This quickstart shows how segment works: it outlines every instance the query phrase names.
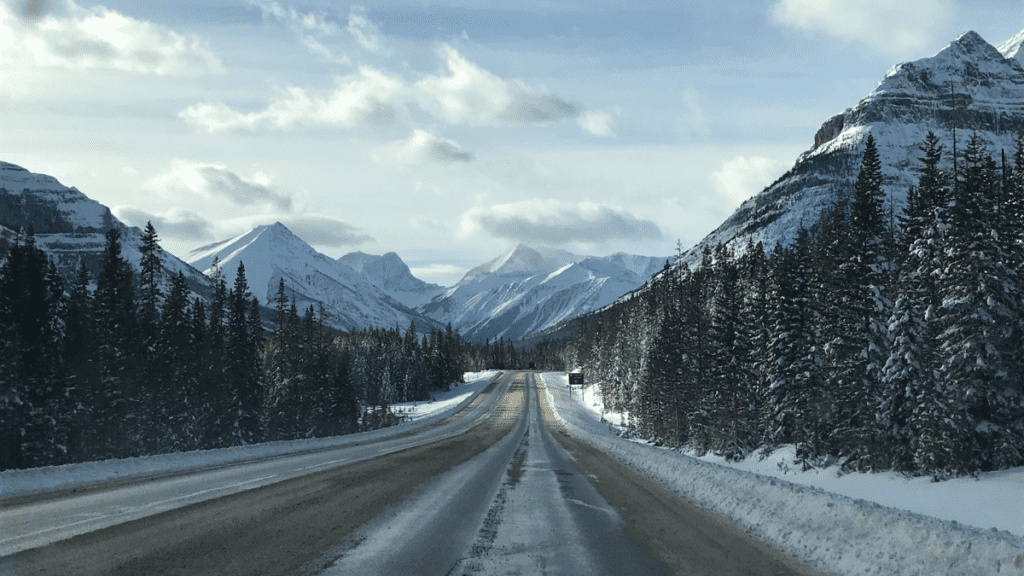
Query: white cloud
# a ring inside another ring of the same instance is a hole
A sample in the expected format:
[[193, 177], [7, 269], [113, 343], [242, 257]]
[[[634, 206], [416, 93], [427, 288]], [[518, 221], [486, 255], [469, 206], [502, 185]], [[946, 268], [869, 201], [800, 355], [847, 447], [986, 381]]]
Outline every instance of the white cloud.
[[483, 232], [492, 236], [522, 242], [560, 245], [575, 242], [599, 243], [616, 239], [637, 240], [661, 239], [662, 233], [653, 221], [638, 218], [625, 210], [591, 202], [569, 202], [550, 199], [534, 199], [519, 202], [469, 209], [461, 215], [458, 232], [464, 239]]
[[295, 234], [311, 245], [335, 248], [345, 246], [354, 246], [374, 241], [374, 238], [368, 235], [360, 228], [342, 221], [330, 217], [313, 215], [286, 216], [280, 221]]
[[401, 80], [368, 67], [361, 67], [358, 74], [337, 78], [334, 90], [322, 97], [312, 96], [304, 89], [291, 86], [265, 109], [257, 112], [246, 113], [235, 111], [223, 103], [215, 102], [196, 104], [179, 113], [179, 117], [188, 123], [213, 133], [226, 130], [243, 129], [253, 131], [260, 129], [288, 130], [301, 125], [322, 125], [350, 127], [363, 122], [375, 123], [390, 122], [397, 114], [396, 103], [403, 89]]
[[223, 198], [238, 206], [262, 206], [279, 211], [291, 212], [293, 208], [291, 196], [279, 192], [266, 175], [257, 173], [250, 177], [243, 177], [222, 166], [203, 163], [178, 162], [171, 171], [155, 178], [147, 183], [148, 187], [172, 196], [184, 193], [194, 193], [210, 198]]
[[410, 271], [415, 277], [429, 281], [436, 279], [447, 279], [453, 277], [464, 276], [468, 269], [466, 267], [440, 263], [436, 263], [425, 266], [411, 267]]
[[885, 0], [780, 0], [773, 6], [773, 15], [777, 22], [795, 28], [815, 33], [820, 33], [845, 41], [862, 42], [882, 51], [894, 53], [909, 50], [920, 50], [932, 44], [935, 37], [953, 17], [956, 3], [952, 0], [905, 0], [901, 1]]
[[441, 50], [449, 75], [429, 75], [410, 85], [401, 78], [367, 66], [360, 67], [358, 73], [337, 78], [335, 88], [327, 94], [317, 95], [299, 87], [288, 87], [263, 110], [252, 112], [237, 111], [223, 102], [206, 102], [193, 105], [179, 113], [179, 118], [210, 133], [237, 129], [254, 131], [262, 129], [287, 130], [306, 125], [351, 128], [359, 124], [390, 122], [411, 104], [416, 104], [435, 117], [452, 124], [493, 125], [554, 122], [565, 119], [577, 118], [581, 127], [594, 135], [611, 134], [611, 115], [607, 112], [586, 112], [581, 106], [539, 89], [532, 88], [517, 80], [503, 79], [471, 63], [450, 46], [444, 45]]
[[384, 164], [392, 163], [405, 164], [418, 164], [426, 162], [442, 163], [467, 162], [474, 160], [474, 155], [466, 151], [455, 141], [438, 137], [424, 130], [415, 129], [411, 137], [402, 141], [378, 148], [371, 155], [375, 161]]
[[348, 22], [348, 31], [355, 38], [358, 43], [371, 52], [376, 52], [380, 50], [383, 42], [383, 38], [380, 32], [373, 23], [369, 21], [365, 14], [365, 8], [358, 6], [351, 6]]
[[414, 84], [415, 97], [420, 105], [436, 117], [455, 124], [519, 123], [548, 122], [577, 117], [582, 111], [580, 106], [538, 89], [533, 89], [518, 81], [503, 79], [471, 63], [450, 46], [444, 45], [441, 50], [447, 66], [448, 75], [431, 75]]
[[612, 117], [610, 113], [602, 111], [588, 111], [577, 117], [577, 124], [586, 131], [597, 136], [607, 136], [612, 134], [611, 124], [612, 122]]
[[169, 75], [197, 75], [223, 72], [223, 66], [204, 41], [196, 37], [187, 37], [157, 24], [133, 18], [102, 6], [82, 8], [70, 0], [63, 2], [44, 2], [40, 0], [0, 2], [0, 39], [0, 65], [23, 65], [28, 61], [37, 66], [78, 69], [88, 68], [111, 69], [140, 74]]
[[344, 54], [337, 55], [324, 45], [321, 40], [339, 35], [341, 28], [337, 23], [330, 20], [325, 15], [312, 12], [302, 13], [291, 7], [286, 8], [276, 1], [269, 2], [258, 0], [249, 0], [249, 4], [256, 6], [260, 9], [265, 21], [274, 20], [287, 26], [298, 36], [300, 40], [312, 53], [320, 55], [333, 62], [343, 64], [350, 64], [348, 56]]
[[723, 161], [718, 169], [711, 174], [710, 178], [717, 193], [734, 207], [762, 190], [783, 173], [786, 163], [761, 156], [746, 157], [737, 155], [731, 159]]
[[161, 238], [166, 237], [186, 238], [191, 241], [206, 241], [215, 239], [212, 233], [213, 226], [211, 222], [199, 215], [184, 209], [175, 208], [163, 213], [155, 214], [131, 207], [119, 206], [112, 210], [118, 218], [133, 226], [144, 227], [147, 222], [151, 222]]

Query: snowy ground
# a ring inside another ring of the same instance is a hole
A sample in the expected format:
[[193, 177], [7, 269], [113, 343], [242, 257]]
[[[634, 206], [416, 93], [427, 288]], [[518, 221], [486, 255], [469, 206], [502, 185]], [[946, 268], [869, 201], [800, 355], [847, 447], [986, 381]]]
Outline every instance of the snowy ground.
[[[543, 374], [550, 405], [574, 436], [583, 438], [698, 504], [730, 518], [754, 534], [828, 572], [839, 574], [931, 574], [1024, 574], [1024, 472], [1023, 468], [934, 484], [927, 479], [907, 479], [895, 474], [850, 474], [838, 476], [835, 469], [802, 472], [792, 465], [792, 449], [777, 450], [762, 461], [755, 458], [733, 465], [714, 457], [700, 458], [618, 437], [613, 427], [601, 422], [601, 403], [592, 386], [581, 399], [578, 387], [569, 399], [565, 373]], [[606, 421], [621, 425], [621, 414], [604, 414]]]
[[393, 405], [406, 419], [405, 423], [385, 429], [336, 437], [274, 442], [220, 449], [177, 453], [154, 456], [101, 461], [0, 472], [0, 498], [10, 498], [30, 494], [83, 487], [113, 481], [172, 473], [178, 471], [212, 467], [226, 464], [348, 444], [352, 442], [383, 438], [434, 423], [456, 412], [466, 405], [498, 375], [499, 370], [475, 373], [465, 373], [464, 384], [453, 385], [450, 391], [436, 394], [432, 402], [406, 403]]

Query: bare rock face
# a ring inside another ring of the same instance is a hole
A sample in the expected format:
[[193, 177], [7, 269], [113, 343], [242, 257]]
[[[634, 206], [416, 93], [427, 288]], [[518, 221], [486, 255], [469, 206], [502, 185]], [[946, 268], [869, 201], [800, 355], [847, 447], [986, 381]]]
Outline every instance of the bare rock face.
[[717, 229], [684, 255], [686, 265], [698, 265], [703, 247], [723, 243], [742, 253], [750, 239], [763, 242], [766, 249], [792, 241], [800, 227], [814, 225], [823, 210], [851, 198], [866, 135], [873, 134], [883, 166], [884, 188], [897, 215], [904, 208], [907, 190], [916, 184], [920, 153], [919, 147], [928, 131], [934, 132], [944, 147], [944, 169], [951, 170], [954, 129], [961, 144], [976, 133], [996, 156], [1001, 149], [1012, 155], [1015, 135], [1024, 128], [1024, 31], [996, 49], [975, 32], [966, 32], [931, 57], [894, 66], [871, 93], [853, 107], [825, 121], [814, 137], [813, 147], [802, 154], [788, 172], [763, 191], [745, 202]]

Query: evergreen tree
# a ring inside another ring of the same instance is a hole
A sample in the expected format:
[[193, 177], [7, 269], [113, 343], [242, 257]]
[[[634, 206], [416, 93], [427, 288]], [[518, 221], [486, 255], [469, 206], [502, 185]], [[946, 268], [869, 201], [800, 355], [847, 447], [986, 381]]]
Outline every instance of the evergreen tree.
[[35, 246], [34, 235], [30, 232], [25, 240], [12, 247], [7, 259], [0, 268], [0, 364], [0, 417], [3, 421], [0, 431], [5, 449], [0, 455], [0, 468], [17, 468], [55, 463], [58, 443], [62, 445], [67, 441], [60, 437], [66, 430], [66, 423], [58, 420], [60, 416], [62, 388], [59, 381], [63, 342], [62, 310], [63, 288], [59, 275], [42, 250]]
[[942, 279], [944, 298], [941, 312], [943, 331], [940, 337], [941, 372], [942, 384], [958, 402], [948, 409], [961, 415], [963, 422], [957, 432], [961, 436], [957, 445], [963, 445], [950, 464], [953, 472], [975, 471], [991, 467], [1002, 468], [1021, 459], [1020, 446], [1024, 445], [1020, 416], [1021, 397], [1014, 365], [1019, 338], [1018, 327], [1021, 296], [1016, 274], [1007, 264], [1008, 258], [998, 240], [997, 200], [999, 192], [999, 180], [994, 163], [979, 137], [973, 136], [964, 151], [962, 178], [957, 187]]
[[158, 317], [158, 307], [161, 299], [160, 278], [162, 267], [157, 234], [151, 222], [148, 222], [142, 236], [140, 250], [141, 255], [139, 281], [139, 322], [143, 336], [145, 340], [144, 345], [147, 349], [148, 356], [157, 336], [156, 324]]
[[99, 361], [102, 390], [96, 400], [93, 435], [106, 444], [100, 449], [106, 457], [123, 457], [132, 453], [136, 445], [138, 425], [135, 419], [139, 400], [134, 380], [139, 362], [138, 353], [136, 302], [133, 284], [133, 273], [129, 264], [121, 255], [121, 236], [118, 229], [112, 228], [106, 232], [106, 244], [101, 259], [101, 268], [94, 299]]
[[885, 246], [886, 229], [884, 216], [881, 165], [873, 137], [868, 135], [851, 206], [847, 242], [847, 260], [841, 267], [843, 282], [842, 310], [839, 317], [838, 334], [846, 334], [835, 347], [839, 409], [837, 436], [845, 444], [843, 452], [848, 455], [844, 466], [859, 470], [878, 468], [881, 464], [875, 459], [883, 450], [884, 433], [877, 425], [876, 417], [880, 403], [882, 372], [888, 357], [887, 343], [888, 337], [887, 322], [891, 313], [887, 282], [890, 272]]
[[891, 466], [898, 471], [911, 472], [929, 468], [940, 460], [944, 440], [949, 436], [943, 429], [945, 422], [941, 421], [942, 407], [949, 401], [940, 395], [935, 376], [937, 365], [936, 350], [939, 323], [934, 319], [940, 303], [935, 279], [941, 266], [941, 232], [949, 196], [944, 176], [938, 168], [942, 150], [935, 135], [929, 132], [921, 148], [923, 154], [918, 187], [909, 190], [905, 215], [901, 220], [905, 250], [900, 251], [897, 298], [889, 323], [890, 355], [883, 372], [883, 390], [879, 418], [887, 432]]

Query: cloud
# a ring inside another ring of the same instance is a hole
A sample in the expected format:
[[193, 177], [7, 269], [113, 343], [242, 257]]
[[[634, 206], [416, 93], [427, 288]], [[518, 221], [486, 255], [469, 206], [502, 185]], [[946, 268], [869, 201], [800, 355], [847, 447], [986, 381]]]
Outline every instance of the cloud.
[[337, 78], [334, 90], [322, 97], [312, 96], [303, 88], [290, 87], [262, 111], [246, 113], [233, 110], [223, 103], [203, 103], [194, 105], [179, 113], [179, 117], [188, 123], [213, 133], [226, 130], [243, 129], [253, 131], [260, 129], [286, 130], [302, 125], [329, 125], [349, 128], [359, 123], [386, 123], [392, 121], [398, 113], [395, 102], [396, 98], [403, 88], [401, 80], [368, 67], [361, 67], [358, 74]]
[[21, 0], [12, 2], [0, 2], [0, 36], [7, 37], [8, 43], [3, 52], [4, 59], [14, 63], [30, 62], [38, 66], [77, 69], [90, 68], [111, 69], [140, 74], [169, 75], [198, 75], [223, 72], [223, 65], [210, 50], [206, 42], [196, 37], [186, 37], [174, 31], [154, 23], [133, 18], [102, 6], [83, 8], [71, 1]]
[[415, 97], [420, 105], [436, 117], [458, 124], [521, 123], [548, 122], [577, 117], [583, 110], [580, 106], [543, 91], [531, 88], [519, 81], [503, 79], [469, 62], [450, 46], [444, 45], [441, 50], [447, 66], [448, 75], [431, 75], [414, 84]]
[[330, 247], [354, 246], [368, 242], [373, 242], [374, 238], [364, 233], [362, 229], [347, 223], [328, 217], [307, 215], [281, 218], [281, 222], [295, 234], [311, 245]]
[[222, 166], [198, 163], [180, 163], [175, 169], [151, 181], [151, 187], [168, 191], [172, 194], [183, 191], [195, 192], [211, 197], [225, 198], [240, 206], [269, 206], [289, 213], [293, 206], [291, 197], [285, 194], [279, 193], [264, 175], [257, 174], [250, 178], [242, 177]]
[[270, 204], [281, 210], [292, 211], [292, 202], [290, 197], [277, 193], [274, 187], [251, 180], [246, 179], [228, 170], [213, 166], [196, 167], [198, 173], [203, 179], [206, 190], [211, 194], [225, 196], [236, 204], [245, 206], [249, 205]]
[[383, 42], [381, 33], [371, 21], [365, 16], [365, 8], [360, 6], [351, 6], [347, 28], [349, 32], [358, 43], [371, 52], [376, 52], [380, 50]]
[[304, 45], [312, 52], [320, 55], [333, 62], [346, 64], [351, 63], [345, 54], [337, 56], [321, 42], [321, 39], [337, 36], [341, 31], [340, 25], [328, 19], [326, 15], [312, 12], [304, 13], [299, 12], [293, 8], [286, 8], [276, 1], [269, 2], [257, 0], [249, 0], [249, 4], [258, 7], [261, 11], [265, 21], [276, 21], [289, 27], [299, 38]]
[[663, 237], [657, 225], [652, 221], [637, 218], [625, 210], [589, 202], [573, 203], [547, 199], [536, 199], [482, 208], [474, 208], [464, 212], [460, 220], [460, 236], [469, 237], [482, 231], [492, 236], [523, 242], [559, 245], [574, 242], [599, 243], [614, 239], [637, 240], [659, 239]]
[[766, 187], [783, 172], [786, 163], [768, 158], [757, 156], [746, 157], [738, 155], [731, 159], [723, 161], [718, 169], [711, 174], [710, 178], [717, 193], [731, 203], [731, 207], [737, 206]]
[[610, 113], [601, 111], [586, 111], [577, 118], [577, 124], [586, 131], [594, 135], [601, 136], [607, 136], [612, 134], [611, 125], [612, 121], [612, 117]]
[[375, 149], [371, 155], [375, 161], [384, 164], [392, 163], [403, 164], [418, 164], [427, 162], [442, 163], [470, 162], [474, 159], [474, 155], [464, 150], [459, 144], [452, 140], [441, 138], [421, 129], [414, 129], [412, 136], [405, 140]]
[[447, 279], [447, 278], [464, 276], [469, 269], [463, 266], [458, 266], [450, 264], [436, 263], [425, 266], [410, 267], [410, 271], [413, 276], [422, 279]]
[[349, 128], [368, 123], [389, 123], [414, 103], [435, 117], [452, 124], [485, 125], [544, 123], [576, 118], [583, 129], [598, 135], [610, 134], [611, 115], [606, 112], [587, 111], [581, 106], [539, 89], [532, 88], [517, 80], [505, 80], [472, 64], [451, 47], [444, 45], [441, 51], [447, 66], [448, 75], [430, 75], [410, 84], [401, 78], [367, 66], [359, 67], [359, 73], [336, 78], [334, 90], [319, 96], [299, 87], [288, 87], [263, 110], [252, 112], [238, 111], [221, 102], [208, 102], [192, 105], [179, 113], [178, 117], [188, 123], [212, 133], [229, 130], [289, 130], [302, 126], [330, 126]]
[[894, 53], [927, 48], [952, 18], [955, 10], [955, 2], [951, 0], [907, 0], [900, 2], [889, 0], [778, 0], [773, 8], [773, 18], [781, 24], [809, 32], [818, 33], [844, 41], [863, 42], [881, 51]]
[[165, 236], [183, 238], [196, 241], [205, 241], [215, 239], [211, 231], [213, 227], [211, 223], [203, 217], [189, 211], [180, 209], [173, 209], [163, 215], [152, 214], [135, 208], [122, 206], [114, 208], [115, 216], [133, 226], [144, 227], [150, 221], [161, 237]]

